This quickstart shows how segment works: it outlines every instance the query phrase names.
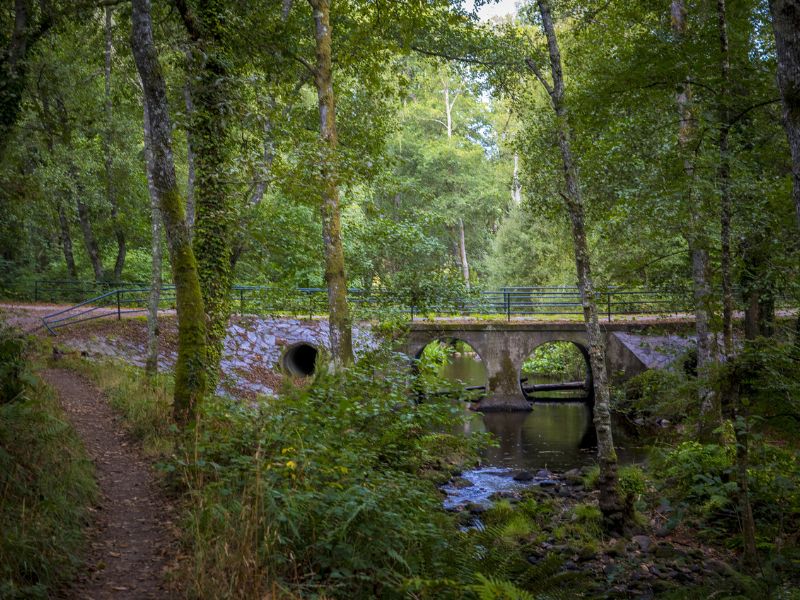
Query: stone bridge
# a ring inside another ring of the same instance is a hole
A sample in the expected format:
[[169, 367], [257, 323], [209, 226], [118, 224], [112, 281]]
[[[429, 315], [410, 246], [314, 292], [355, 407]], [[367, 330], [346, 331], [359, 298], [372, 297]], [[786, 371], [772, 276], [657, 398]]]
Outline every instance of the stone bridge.
[[[574, 343], [587, 359], [588, 389], [591, 390], [591, 372], [588, 368], [587, 336], [584, 323], [512, 322], [434, 322], [414, 321], [411, 326], [403, 351], [410, 356], [419, 357], [426, 346], [436, 340], [460, 340], [469, 344], [479, 355], [486, 369], [488, 383], [487, 396], [479, 403], [482, 411], [530, 410], [531, 406], [523, 394], [520, 381], [521, 365], [537, 347], [548, 342], [565, 341]], [[681, 351], [691, 343], [688, 338], [674, 335], [647, 336], [642, 334], [643, 328], [640, 323], [624, 323], [601, 324], [606, 338], [608, 376], [618, 380], [624, 380], [648, 369], [666, 366]]]

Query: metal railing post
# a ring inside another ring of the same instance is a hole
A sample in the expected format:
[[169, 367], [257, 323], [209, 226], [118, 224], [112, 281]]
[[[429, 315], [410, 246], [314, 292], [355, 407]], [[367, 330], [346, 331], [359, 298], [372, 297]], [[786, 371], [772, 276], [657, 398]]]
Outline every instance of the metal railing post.
[[118, 320], [121, 320], [121, 291], [117, 289], [116, 294], [117, 314]]
[[607, 294], [607, 307], [608, 321], [611, 322], [612, 320], [612, 306], [611, 297], [612, 295], [610, 290], [606, 292]]
[[510, 323], [511, 317], [511, 299], [510, 292], [506, 292], [504, 293], [505, 297], [505, 300], [507, 317], [507, 321], [509, 321]]
[[241, 317], [244, 313], [244, 289], [240, 288], [239, 292], [240, 300], [240, 315]]

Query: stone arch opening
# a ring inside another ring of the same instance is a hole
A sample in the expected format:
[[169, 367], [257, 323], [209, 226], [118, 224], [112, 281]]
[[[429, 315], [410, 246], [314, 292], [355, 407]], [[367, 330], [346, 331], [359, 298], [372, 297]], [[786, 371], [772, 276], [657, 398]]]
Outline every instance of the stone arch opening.
[[520, 370], [520, 386], [525, 397], [530, 401], [590, 401], [593, 397], [593, 384], [588, 352], [584, 346], [571, 341], [555, 340], [539, 344], [524, 360]]
[[453, 382], [462, 382], [466, 388], [486, 388], [488, 384], [488, 376], [486, 366], [478, 351], [468, 342], [462, 339], [451, 337], [443, 337], [431, 340], [418, 350], [414, 357], [416, 369], [420, 373], [420, 366], [425, 365], [427, 369], [434, 371], [440, 377]]
[[302, 377], [306, 377], [314, 375], [316, 368], [316, 364], [319, 354], [318, 348], [308, 342], [301, 342], [288, 347], [283, 353], [280, 360], [280, 364], [283, 370], [291, 375]]

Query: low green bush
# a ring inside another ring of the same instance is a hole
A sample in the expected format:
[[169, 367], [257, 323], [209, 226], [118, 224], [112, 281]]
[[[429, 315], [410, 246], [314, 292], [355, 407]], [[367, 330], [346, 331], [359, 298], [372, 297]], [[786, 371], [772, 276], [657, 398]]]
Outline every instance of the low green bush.
[[613, 407], [616, 412], [626, 414], [631, 420], [641, 418], [648, 424], [652, 424], [656, 419], [667, 419], [674, 422], [681, 422], [695, 413], [694, 391], [696, 383], [681, 372], [657, 369], [651, 369], [631, 378], [615, 393]]
[[471, 454], [475, 440], [448, 434], [464, 417], [463, 409], [448, 400], [415, 402], [415, 376], [406, 368], [388, 368], [393, 358], [364, 356], [357, 365], [338, 375], [321, 375], [311, 389], [286, 391], [280, 398], [252, 407], [222, 400], [207, 403], [200, 418], [200, 426], [185, 448], [184, 456], [169, 467], [183, 473], [193, 497], [187, 521], [196, 560], [191, 575], [196, 592], [204, 597], [255, 596], [271, 593], [275, 584], [286, 594], [360, 598], [401, 596], [406, 580], [455, 576], [458, 531], [452, 518], [441, 509], [441, 496], [433, 483], [419, 473], [447, 464], [442, 448], [461, 457]]
[[24, 355], [25, 347], [25, 340], [14, 330], [0, 323], [0, 405], [21, 399], [28, 388], [31, 381], [27, 367], [27, 362]]

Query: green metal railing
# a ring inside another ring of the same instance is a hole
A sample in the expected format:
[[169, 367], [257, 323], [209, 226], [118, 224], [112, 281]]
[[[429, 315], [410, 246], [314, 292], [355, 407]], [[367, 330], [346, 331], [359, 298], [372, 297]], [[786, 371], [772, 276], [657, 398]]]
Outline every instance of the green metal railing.
[[[349, 289], [348, 299], [354, 318], [365, 319], [393, 312], [411, 318], [441, 316], [460, 317], [479, 316], [495, 316], [509, 320], [515, 317], [571, 317], [583, 314], [583, 306], [577, 288], [559, 287], [514, 287], [497, 290], [477, 291], [461, 296], [441, 296], [421, 300], [413, 296], [382, 289], [367, 290]], [[327, 291], [323, 288], [306, 288], [286, 289], [264, 286], [235, 285], [231, 290], [231, 310], [240, 314], [305, 317], [311, 318], [327, 314]], [[150, 291], [146, 286], [109, 290], [42, 318], [43, 325], [50, 331], [76, 323], [102, 318], [117, 318], [146, 312]], [[610, 288], [596, 292], [595, 300], [608, 321], [620, 316], [673, 314], [689, 312], [691, 305], [685, 292], [667, 292], [651, 290], [627, 290]], [[175, 287], [169, 285], [162, 288], [159, 309], [175, 308]]]

